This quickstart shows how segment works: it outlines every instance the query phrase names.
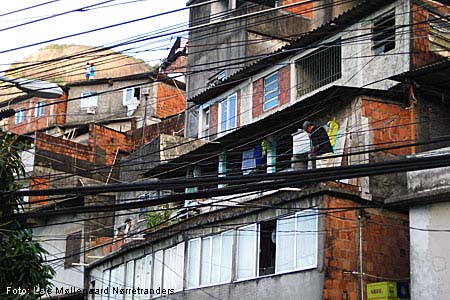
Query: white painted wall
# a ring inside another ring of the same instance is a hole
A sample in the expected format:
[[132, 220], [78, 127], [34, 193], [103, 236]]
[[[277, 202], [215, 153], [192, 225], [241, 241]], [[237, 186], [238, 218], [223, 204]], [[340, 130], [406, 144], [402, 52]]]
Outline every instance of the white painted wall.
[[[444, 232], [422, 231], [410, 229], [411, 259], [411, 300], [431, 299], [436, 300], [447, 300], [450, 296], [450, 232]], [[450, 202], [413, 207], [410, 210], [410, 226], [414, 228], [431, 229], [450, 229]]]

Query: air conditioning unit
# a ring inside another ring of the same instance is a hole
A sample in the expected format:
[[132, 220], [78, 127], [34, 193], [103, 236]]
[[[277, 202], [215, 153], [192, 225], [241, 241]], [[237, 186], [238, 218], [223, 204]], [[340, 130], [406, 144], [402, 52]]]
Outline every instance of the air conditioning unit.
[[141, 89], [141, 94], [145, 96], [148, 96], [150, 93], [150, 89], [147, 87], [145, 87]]
[[87, 114], [96, 114], [96, 107], [88, 107], [86, 111]]

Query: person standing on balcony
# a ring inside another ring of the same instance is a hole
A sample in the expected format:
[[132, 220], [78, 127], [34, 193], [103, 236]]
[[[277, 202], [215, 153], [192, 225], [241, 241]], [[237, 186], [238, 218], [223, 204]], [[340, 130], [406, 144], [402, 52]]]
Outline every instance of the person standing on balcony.
[[[333, 154], [333, 149], [331, 145], [329, 137], [326, 131], [323, 127], [316, 125], [309, 121], [305, 121], [303, 124], [303, 130], [307, 132], [310, 138], [311, 149], [308, 154], [308, 158], [317, 158], [319, 156], [329, 153]], [[314, 159], [312, 162], [312, 167], [316, 169], [316, 160]]]
[[85, 68], [85, 74], [86, 80], [89, 80], [90, 76], [90, 64], [88, 61]]
[[90, 72], [89, 79], [94, 79], [95, 75], [94, 63], [91, 63], [90, 66]]

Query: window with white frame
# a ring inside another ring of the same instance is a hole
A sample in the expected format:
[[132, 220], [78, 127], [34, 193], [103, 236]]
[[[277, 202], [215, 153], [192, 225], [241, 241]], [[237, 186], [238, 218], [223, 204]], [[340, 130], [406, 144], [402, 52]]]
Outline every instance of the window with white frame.
[[223, 233], [201, 238], [190, 240], [188, 244], [188, 262], [187, 283], [188, 288], [192, 288], [230, 282], [231, 280], [232, 260], [233, 238], [233, 231], [228, 231]]
[[395, 48], [395, 9], [392, 9], [375, 20], [374, 19], [372, 37], [374, 54], [377, 55], [385, 53]]
[[257, 241], [257, 224], [254, 224], [239, 228], [237, 231], [237, 255], [236, 278], [239, 280], [248, 279], [256, 277], [257, 255], [256, 257]]
[[161, 251], [157, 251], [154, 255], [154, 262], [153, 279], [152, 286], [155, 290], [159, 288], [162, 288], [162, 284], [163, 264], [163, 250], [159, 250]]
[[278, 72], [276, 72], [264, 78], [264, 83], [263, 104], [263, 109], [264, 111], [274, 107], [278, 105], [278, 92], [279, 94], [278, 85]]
[[44, 115], [45, 111], [45, 102], [38, 102], [35, 109], [35, 117], [39, 117]]
[[234, 94], [229, 96], [224, 100], [220, 103], [220, 130], [221, 134], [224, 134], [229, 130], [236, 128], [237, 124], [236, 120], [237, 116], [237, 95], [236, 93]]
[[142, 286], [147, 290], [148, 290], [151, 288], [152, 276], [153, 260], [153, 256], [154, 255], [150, 254], [145, 257], [145, 269], [144, 267], [145, 272], [144, 283]]
[[15, 124], [18, 124], [24, 122], [24, 110], [25, 109], [21, 108], [20, 109], [16, 111], [15, 118]]
[[123, 90], [123, 105], [126, 106], [132, 104], [136, 102], [140, 99], [141, 90], [140, 87], [134, 87], [130, 88], [127, 88]]
[[[111, 289], [119, 289], [119, 290], [124, 288], [125, 284], [124, 275], [125, 277], [125, 266], [126, 265], [122, 264], [121, 265], [115, 268], [111, 269], [110, 280], [110, 285]], [[124, 295], [120, 295], [119, 293], [111, 293], [109, 297], [109, 300], [122, 300]]]
[[317, 267], [317, 253], [318, 235], [317, 231], [318, 227], [318, 218], [317, 211], [313, 210], [306, 210], [277, 220], [276, 245], [277, 245], [276, 260], [276, 273], [280, 273], [311, 268]]
[[[110, 269], [109, 269], [105, 270], [104, 270], [102, 274], [102, 289], [105, 290], [105, 289], [110, 290], [111, 271]], [[103, 293], [101, 295], [101, 300], [107, 300], [109, 294]]]
[[136, 260], [135, 259], [134, 270], [134, 287], [137, 288], [147, 288], [146, 283], [146, 279], [147, 275], [146, 270], [146, 257], [143, 257]]
[[81, 101], [80, 108], [86, 108], [97, 107], [98, 103], [98, 97], [97, 93], [93, 92], [83, 92], [81, 95]]
[[164, 250], [164, 255], [163, 272], [164, 276], [163, 281], [163, 286], [165, 290], [172, 289], [175, 291], [181, 291], [183, 288], [184, 262], [184, 249], [185, 243], [183, 242], [175, 246], [168, 249]]
[[203, 137], [207, 140], [211, 139], [210, 138], [210, 129], [211, 115], [211, 111], [209, 106], [206, 107], [201, 110], [202, 124], [202, 128], [201, 137]]
[[[126, 265], [125, 282], [125, 288], [128, 288], [133, 289], [135, 284], [134, 282], [135, 268], [134, 260], [130, 260], [132, 261], [128, 261]], [[131, 293], [126, 293], [125, 296], [125, 300], [132, 300], [133, 298], [133, 294]]]

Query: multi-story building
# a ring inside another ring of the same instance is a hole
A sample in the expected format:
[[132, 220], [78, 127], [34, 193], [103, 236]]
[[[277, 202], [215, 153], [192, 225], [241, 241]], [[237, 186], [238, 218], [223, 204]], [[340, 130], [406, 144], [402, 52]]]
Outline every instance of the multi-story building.
[[[447, 59], [445, 19], [448, 7], [436, 1], [360, 1], [349, 6], [337, 17], [331, 17], [318, 26], [305, 27], [306, 33], [297, 33], [268, 53], [260, 52], [257, 60], [236, 68], [232, 56], [213, 55], [211, 51], [195, 51], [191, 62], [192, 45], [210, 42], [220, 51], [232, 42], [249, 46], [250, 41], [244, 37], [231, 41], [230, 35], [237, 36], [240, 31], [230, 25], [228, 32], [208, 15], [221, 4], [225, 24], [238, 19], [233, 25], [247, 22], [249, 16], [233, 19], [240, 6], [260, 1], [231, 1], [231, 7], [224, 6], [226, 1], [193, 8], [191, 14], [194, 42], [189, 41], [188, 68], [199, 67], [187, 78], [188, 96], [188, 136], [196, 136], [208, 143], [146, 172], [147, 178], [171, 179], [178, 189], [183, 186], [186, 191], [157, 197], [158, 202], [172, 202], [172, 208], [181, 207], [171, 218], [140, 233], [146, 241], [132, 243], [88, 266], [87, 287], [143, 289], [148, 293], [104, 296], [108, 299], [145, 299], [161, 297], [180, 299], [233, 299], [237, 298], [266, 299], [364, 299], [367, 283], [386, 280], [409, 281], [409, 223], [407, 211], [385, 207], [385, 199], [397, 197], [407, 191], [407, 176], [401, 169], [382, 172], [389, 164], [417, 152], [448, 144], [445, 140], [438, 143], [421, 142], [430, 136], [433, 123], [445, 134], [449, 131], [442, 122], [449, 111], [445, 104], [418, 98], [413, 80], [403, 81], [409, 71]], [[308, 170], [309, 137], [301, 128], [305, 119], [327, 128], [334, 154], [317, 160], [318, 169]], [[209, 85], [201, 78], [228, 67], [232, 70]], [[216, 34], [213, 41], [199, 36], [209, 28], [201, 22], [210, 22]], [[172, 178], [186, 176], [185, 186]], [[265, 21], [279, 24], [273, 14]], [[233, 58], [249, 57], [244, 51]], [[314, 15], [326, 7], [315, 6]], [[299, 15], [290, 15], [292, 25]], [[285, 13], [279, 8], [267, 12]]]

